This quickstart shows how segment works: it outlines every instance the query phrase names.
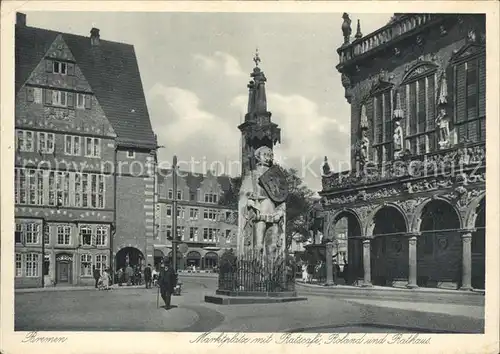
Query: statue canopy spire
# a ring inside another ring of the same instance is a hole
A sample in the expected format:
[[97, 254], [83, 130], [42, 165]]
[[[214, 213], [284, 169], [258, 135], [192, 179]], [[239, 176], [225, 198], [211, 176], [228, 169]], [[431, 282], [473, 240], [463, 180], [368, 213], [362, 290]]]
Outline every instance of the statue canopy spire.
[[253, 60], [255, 63], [256, 67], [258, 67], [258, 66], [261, 61], [259, 54], [258, 48], [256, 48], [256, 49]]

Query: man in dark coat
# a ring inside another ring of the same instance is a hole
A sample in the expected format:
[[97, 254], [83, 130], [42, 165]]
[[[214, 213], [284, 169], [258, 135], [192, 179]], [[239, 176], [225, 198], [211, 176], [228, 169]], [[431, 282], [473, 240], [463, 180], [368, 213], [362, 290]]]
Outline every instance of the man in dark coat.
[[144, 272], [144, 278], [145, 280], [146, 288], [151, 288], [152, 277], [152, 273], [151, 264], [149, 264], [145, 267]]
[[169, 260], [167, 260], [164, 267], [160, 271], [159, 280], [160, 290], [161, 296], [165, 304], [165, 309], [170, 309], [170, 305], [171, 299], [172, 294], [176, 285], [177, 277], [174, 270], [171, 265]]
[[92, 266], [93, 272], [93, 276], [95, 280], [95, 288], [98, 288], [98, 284], [101, 274], [100, 276], [100, 271], [98, 268], [97, 270], [95, 266]]

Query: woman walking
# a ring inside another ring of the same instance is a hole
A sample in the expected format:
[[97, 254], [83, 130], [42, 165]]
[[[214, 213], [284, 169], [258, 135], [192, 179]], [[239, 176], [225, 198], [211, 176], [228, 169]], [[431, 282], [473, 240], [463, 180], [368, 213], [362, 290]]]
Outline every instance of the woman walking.
[[109, 284], [109, 272], [108, 274], [109, 269], [104, 269], [101, 276], [102, 280], [102, 286], [103, 290], [108, 290], [110, 289]]

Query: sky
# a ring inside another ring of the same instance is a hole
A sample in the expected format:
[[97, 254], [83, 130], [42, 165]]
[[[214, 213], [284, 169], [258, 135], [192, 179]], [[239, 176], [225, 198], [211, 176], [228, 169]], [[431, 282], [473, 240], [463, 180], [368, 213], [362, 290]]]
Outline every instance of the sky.
[[[343, 42], [341, 13], [182, 13], [174, 12], [154, 13], [94, 12], [26, 12], [28, 26], [37, 27], [88, 36], [92, 27], [99, 27], [101, 39], [122, 42], [134, 45], [152, 125], [161, 146], [159, 160], [163, 167], [168, 167], [173, 155], [177, 155], [182, 168], [194, 169], [195, 173], [210, 169], [235, 176], [239, 174], [240, 146], [241, 133], [237, 128], [245, 115], [248, 96], [247, 84], [254, 65], [253, 58], [257, 47], [261, 59], [260, 66], [267, 78], [268, 110], [272, 112], [272, 120], [281, 127], [282, 143], [274, 148], [276, 160], [285, 168], [295, 167], [306, 184], [315, 192], [321, 189], [320, 169], [325, 155], [335, 167], [342, 161], [349, 161], [350, 129], [350, 108], [345, 98], [340, 76], [335, 67], [338, 63], [337, 49]], [[362, 33], [366, 35], [387, 23], [392, 14], [354, 14], [350, 14], [354, 35], [358, 18], [360, 20]]]

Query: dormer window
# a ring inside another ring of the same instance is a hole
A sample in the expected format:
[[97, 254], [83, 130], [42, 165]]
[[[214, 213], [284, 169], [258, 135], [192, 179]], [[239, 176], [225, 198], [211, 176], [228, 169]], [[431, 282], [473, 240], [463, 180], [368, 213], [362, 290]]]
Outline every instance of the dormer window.
[[53, 61], [53, 72], [65, 75], [67, 74], [67, 64], [63, 62]]

